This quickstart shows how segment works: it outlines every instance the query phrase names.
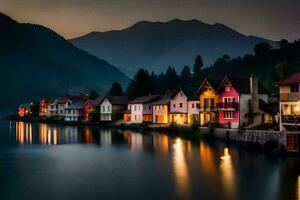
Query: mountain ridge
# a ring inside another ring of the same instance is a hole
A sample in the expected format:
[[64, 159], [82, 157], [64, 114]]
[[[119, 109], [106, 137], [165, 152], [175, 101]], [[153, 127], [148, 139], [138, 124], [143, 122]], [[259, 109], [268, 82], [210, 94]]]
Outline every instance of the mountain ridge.
[[166, 22], [160, 22], [140, 21], [127, 28], [102, 32], [93, 31], [85, 35], [68, 40], [76, 46], [89, 52], [98, 57], [104, 58], [119, 68], [125, 68], [132, 71], [130, 75], [141, 67], [145, 67], [149, 70], [153, 70], [157, 72], [164, 71], [169, 65], [174, 66], [177, 70], [181, 70], [184, 65], [192, 66], [196, 55], [200, 54], [203, 58], [205, 65], [209, 65], [225, 54], [235, 57], [241, 56], [252, 53], [255, 44], [262, 42], [266, 42], [276, 46], [276, 42], [255, 36], [247, 36], [223, 24], [218, 23], [212, 24], [207, 24], [195, 19], [189, 20], [174, 19]]
[[0, 41], [1, 45], [0, 52], [0, 87], [3, 96], [0, 100], [0, 109], [7, 107], [14, 107], [18, 104], [28, 101], [32, 101], [44, 97], [53, 97], [67, 93], [86, 92], [92, 89], [95, 89], [102, 93], [106, 93], [113, 81], [119, 81], [124, 87], [128, 83], [129, 79], [114, 66], [99, 58], [76, 47], [54, 31], [46, 27], [39, 25], [24, 23], [19, 23], [8, 16], [4, 14], [0, 14]]

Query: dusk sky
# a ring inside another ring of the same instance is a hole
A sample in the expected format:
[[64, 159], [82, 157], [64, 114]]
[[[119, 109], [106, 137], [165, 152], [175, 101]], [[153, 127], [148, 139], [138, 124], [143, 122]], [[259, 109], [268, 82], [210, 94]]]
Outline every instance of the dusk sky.
[[215, 22], [222, 23], [242, 33], [249, 35], [255, 35], [271, 39], [277, 40], [285, 38], [291, 41], [300, 38], [300, 1], [296, 0], [167, 0], [163, 1], [159, 0], [89, 0], [0, 0], [0, 12], [7, 14], [21, 22], [27, 22], [41, 24], [55, 30], [67, 38], [72, 38], [83, 35], [92, 31], [105, 31], [125, 28], [141, 20], [156, 21], [167, 21], [175, 18], [186, 19], [197, 19], [206, 23], [214, 24]]

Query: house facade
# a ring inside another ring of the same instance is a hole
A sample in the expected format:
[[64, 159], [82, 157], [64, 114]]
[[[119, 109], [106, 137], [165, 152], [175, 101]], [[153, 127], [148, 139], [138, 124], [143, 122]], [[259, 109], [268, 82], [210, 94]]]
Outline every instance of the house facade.
[[199, 100], [193, 99], [195, 100], [191, 99], [187, 101], [188, 105], [188, 124], [197, 124], [197, 125], [199, 124], [199, 120], [200, 106]]
[[176, 90], [171, 97], [170, 102], [169, 117], [169, 121], [172, 123], [183, 125], [188, 123], [188, 98], [187, 96], [181, 88], [180, 88]]
[[286, 146], [288, 151], [295, 152], [300, 152], [300, 135], [297, 133], [300, 129], [300, 92], [299, 88], [300, 82], [300, 72], [297, 73], [293, 74], [285, 79], [278, 81], [274, 85], [279, 87], [279, 113], [280, 113], [279, 117], [279, 121], [280, 131], [285, 132], [286, 136]]
[[48, 107], [51, 102], [52, 104], [52, 100], [48, 99], [42, 99], [41, 101], [40, 99], [39, 106], [39, 116], [42, 117], [46, 117], [48, 112]]
[[112, 105], [112, 115], [111, 117], [113, 121], [116, 121], [122, 119], [122, 113], [125, 109], [126, 110], [128, 102], [128, 97], [126, 96], [109, 96], [108, 99], [109, 101]]
[[83, 109], [83, 115], [82, 120], [86, 122], [87, 121], [91, 120], [91, 118], [90, 113], [96, 110], [98, 106], [99, 109], [100, 104], [102, 101], [104, 97], [98, 97], [98, 98], [91, 100], [93, 99], [89, 99], [84, 102]]
[[83, 111], [83, 103], [79, 101], [74, 101], [72, 102], [65, 108], [64, 113], [65, 113], [64, 116], [64, 120], [67, 121], [71, 121], [76, 122], [81, 120]]
[[17, 112], [19, 117], [24, 117], [28, 116], [32, 114], [32, 111], [33, 103], [24, 103], [26, 104], [21, 104], [18, 108], [18, 112]]
[[153, 103], [153, 117], [152, 122], [156, 124], [165, 124], [169, 123], [169, 115], [170, 97], [168, 96], [164, 96], [166, 97], [161, 97], [163, 98]]
[[157, 95], [151, 95], [147, 96], [139, 97], [128, 103], [130, 110], [130, 122], [133, 123], [142, 123], [144, 122], [151, 123], [153, 119], [153, 109], [152, 107], [154, 102], [160, 99], [161, 97]]
[[196, 93], [199, 98], [200, 102], [200, 106], [199, 110], [200, 110], [199, 120], [200, 126], [204, 126], [209, 124], [210, 123], [217, 123], [218, 121], [218, 112], [217, 105], [219, 102], [219, 96], [216, 91], [219, 85], [219, 81], [213, 80], [208, 80], [206, 77]]
[[100, 121], [111, 121], [112, 119], [112, 105], [108, 98], [106, 96], [100, 103]]
[[219, 97], [218, 109], [219, 113], [218, 118], [219, 116], [219, 123], [222, 127], [231, 128], [239, 128], [240, 116], [239, 107], [240, 97], [239, 99], [239, 94], [231, 83], [229, 78], [225, 77], [218, 89]]

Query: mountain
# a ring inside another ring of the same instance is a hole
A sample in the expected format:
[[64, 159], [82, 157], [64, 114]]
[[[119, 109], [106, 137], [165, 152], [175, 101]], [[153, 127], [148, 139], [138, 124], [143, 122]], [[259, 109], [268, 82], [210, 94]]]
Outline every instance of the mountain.
[[226, 54], [232, 57], [244, 55], [252, 52], [255, 45], [261, 42], [267, 42], [274, 46], [276, 42], [253, 36], [246, 36], [221, 24], [209, 25], [196, 20], [185, 21], [177, 19], [165, 23], [159, 22], [151, 22], [145, 21], [139, 22], [132, 26], [123, 30], [104, 32], [92, 32], [84, 36], [70, 40], [74, 45], [99, 57], [104, 58], [118, 67], [125, 72], [130, 75], [141, 67], [158, 72], [165, 71], [167, 67], [171, 65], [178, 70], [182, 69], [184, 65], [192, 66], [198, 53], [202, 56], [205, 65], [212, 64], [218, 58]]
[[52, 97], [66, 93], [87, 92], [91, 89], [96, 89], [103, 94], [110, 86], [112, 82], [117, 80], [126, 87], [129, 79], [115, 67], [104, 61], [79, 49], [59, 35], [47, 28], [37, 25], [19, 23], [6, 15], [0, 13], [0, 89], [1, 93], [0, 104], [0, 110], [12, 108], [23, 102], [38, 99], [42, 97]]

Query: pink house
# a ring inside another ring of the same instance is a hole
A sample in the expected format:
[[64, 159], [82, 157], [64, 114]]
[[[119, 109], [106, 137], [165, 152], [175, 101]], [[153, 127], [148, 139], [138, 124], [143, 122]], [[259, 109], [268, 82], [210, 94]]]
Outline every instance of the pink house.
[[218, 91], [220, 100], [219, 101], [218, 105], [219, 115], [219, 124], [225, 127], [232, 128], [238, 128], [239, 126], [239, 118], [240, 114], [239, 109], [239, 101], [240, 101], [239, 97], [239, 93], [234, 87], [227, 76], [225, 78], [219, 87]]
[[262, 85], [261, 85], [256, 77], [252, 75], [248, 78], [242, 78], [230, 77], [226, 76], [220, 85], [217, 91], [219, 95], [218, 112], [219, 110], [219, 124], [224, 127], [230, 128], [234, 128], [255, 126], [259, 125], [263, 123], [267, 123], [266, 116], [269, 116], [270, 114], [266, 109], [264, 105], [268, 105], [269, 102], [268, 93]]

